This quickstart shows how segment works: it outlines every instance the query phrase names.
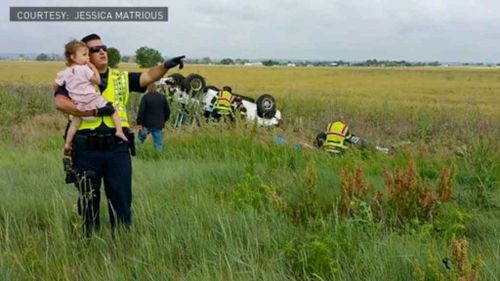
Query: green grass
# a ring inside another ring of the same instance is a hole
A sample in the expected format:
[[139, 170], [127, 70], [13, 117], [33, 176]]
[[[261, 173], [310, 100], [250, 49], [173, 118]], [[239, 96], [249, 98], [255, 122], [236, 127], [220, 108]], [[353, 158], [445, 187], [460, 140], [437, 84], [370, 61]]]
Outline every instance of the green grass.
[[[380, 226], [354, 220], [338, 221], [335, 214], [327, 213], [297, 225], [288, 217], [263, 201], [261, 206], [241, 205], [235, 200], [233, 191], [248, 182], [246, 171], [250, 161], [255, 163], [255, 178], [247, 188], [262, 184], [272, 185], [290, 202], [297, 200], [304, 188], [304, 175], [308, 160], [316, 161], [318, 171], [318, 205], [334, 208], [339, 186], [339, 171], [341, 166], [360, 164], [366, 168], [369, 181], [380, 185], [383, 167], [399, 164], [401, 155], [383, 157], [375, 154], [365, 161], [360, 154], [337, 159], [313, 152], [297, 153], [288, 148], [272, 144], [255, 144], [245, 136], [230, 139], [228, 132], [217, 138], [203, 133], [189, 135], [170, 131], [167, 135], [166, 153], [153, 159], [152, 144], [147, 142], [134, 162], [134, 204], [133, 209], [134, 223], [131, 233], [120, 233], [117, 240], [111, 239], [105, 218], [102, 229], [89, 240], [83, 238], [77, 226], [79, 221], [74, 212], [74, 204], [77, 193], [75, 187], [64, 185], [60, 156], [60, 148], [56, 145], [41, 150], [34, 147], [20, 147], [10, 144], [2, 145], [0, 165], [0, 185], [2, 189], [0, 220], [0, 269], [5, 280], [71, 280], [176, 279], [203, 280], [240, 279], [288, 280], [314, 277], [315, 273], [323, 278], [341, 280], [408, 280], [412, 272], [412, 263], [415, 258], [425, 260], [429, 251], [441, 258], [448, 255], [448, 238], [422, 233], [419, 229], [409, 233], [390, 233]], [[466, 225], [474, 256], [481, 256], [484, 263], [483, 280], [493, 280], [500, 273], [496, 265], [499, 259], [498, 226], [499, 212], [496, 208], [484, 211], [471, 209], [473, 219]], [[420, 159], [421, 166], [431, 165], [439, 159]], [[333, 271], [325, 270], [325, 264], [332, 265]], [[184, 139], [180, 142], [175, 134], [181, 134]]]
[[[430, 84], [445, 80], [450, 84], [442, 85], [461, 93], [463, 83], [477, 93], [496, 85], [490, 72], [461, 70], [443, 71], [363, 70], [359, 72], [348, 70], [334, 70], [343, 88], [350, 84], [353, 93], [367, 92], [365, 96], [314, 96], [306, 106], [302, 96], [287, 96], [285, 87], [276, 95], [286, 121], [282, 128], [255, 128], [250, 124], [239, 124], [234, 128], [209, 124], [200, 127], [187, 125], [176, 131], [169, 123], [165, 133], [165, 151], [161, 155], [155, 152], [149, 139], [139, 150], [133, 161], [133, 225], [130, 231], [121, 231], [113, 240], [106, 211], [101, 214], [102, 226], [90, 239], [83, 238], [75, 208], [77, 192], [74, 186], [65, 185], [61, 158], [65, 120], [53, 107], [50, 87], [37, 85], [0, 85], [0, 264], [0, 279], [5, 280], [413, 280], [416, 260], [424, 265], [429, 280], [433, 280], [429, 257], [436, 259], [438, 270], [452, 279], [440, 260], [450, 256], [450, 240], [453, 234], [466, 236], [470, 244], [469, 255], [471, 260], [481, 259], [480, 280], [498, 280], [500, 275], [500, 221], [498, 115], [488, 109], [494, 105], [467, 106], [468, 96], [451, 95], [436, 105], [428, 104], [422, 92], [414, 90], [416, 104], [410, 101], [358, 103], [361, 99], [376, 100], [363, 80], [376, 81], [378, 86], [397, 85], [393, 93], [433, 87], [417, 85], [420, 80]], [[428, 183], [436, 182], [441, 168], [454, 165], [456, 169], [453, 200], [443, 208], [442, 216], [431, 222], [410, 222], [394, 228], [371, 218], [368, 211], [349, 218], [342, 218], [337, 211], [341, 182], [341, 167], [362, 167], [370, 188], [370, 194], [384, 189], [383, 171], [405, 166], [414, 160], [423, 180]], [[311, 142], [317, 131], [322, 130], [331, 114], [331, 107], [349, 113], [353, 130], [375, 143], [400, 145], [392, 154], [382, 155], [370, 150], [353, 150], [341, 157], [332, 157], [320, 151], [303, 146], [301, 152], [294, 152], [292, 145]], [[238, 82], [241, 87], [258, 87], [247, 83], [245, 79], [256, 79], [263, 74], [253, 68], [253, 75]], [[219, 80], [227, 72], [226, 68], [207, 69]], [[291, 146], [275, 144], [276, 135], [284, 135]], [[499, 97], [486, 94], [473, 99], [495, 102]], [[264, 70], [274, 74], [277, 81], [284, 81], [282, 70]], [[303, 70], [294, 70], [297, 76], [320, 72]], [[394, 77], [406, 77], [406, 82], [394, 82]], [[354, 81], [344, 81], [350, 75]]]

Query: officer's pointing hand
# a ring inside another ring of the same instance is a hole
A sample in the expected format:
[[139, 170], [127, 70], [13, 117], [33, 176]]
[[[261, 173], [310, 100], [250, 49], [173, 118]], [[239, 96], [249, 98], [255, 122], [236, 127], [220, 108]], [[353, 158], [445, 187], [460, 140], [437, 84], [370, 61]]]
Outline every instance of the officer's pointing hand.
[[179, 65], [179, 69], [182, 69], [184, 65], [183, 59], [186, 57], [184, 55], [182, 56], [175, 57], [171, 59], [164, 62], [164, 67], [168, 69], [176, 67], [178, 65]]

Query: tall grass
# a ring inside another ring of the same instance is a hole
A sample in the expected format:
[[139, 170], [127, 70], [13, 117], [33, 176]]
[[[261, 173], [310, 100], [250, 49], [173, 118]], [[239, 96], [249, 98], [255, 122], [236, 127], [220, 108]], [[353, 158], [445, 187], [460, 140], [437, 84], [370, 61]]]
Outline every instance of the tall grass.
[[[454, 280], [459, 274], [451, 245], [466, 245], [458, 237], [467, 236], [469, 262], [479, 262], [478, 280], [498, 280], [500, 259], [498, 169], [498, 115], [489, 111], [487, 104], [461, 111], [465, 97], [452, 95], [439, 106], [429, 106], [424, 100], [414, 104], [374, 102], [361, 105], [358, 100], [376, 101], [375, 92], [358, 96], [315, 95], [309, 99], [277, 90], [278, 105], [285, 115], [284, 127], [277, 128], [257, 128], [252, 124], [242, 122], [233, 127], [222, 124], [185, 125], [180, 130], [168, 125], [165, 134], [165, 151], [160, 154], [155, 152], [150, 141], [139, 147], [133, 163], [133, 225], [130, 231], [121, 231], [112, 239], [107, 218], [103, 213], [103, 227], [89, 239], [83, 236], [75, 209], [77, 193], [75, 187], [64, 184], [61, 159], [65, 119], [53, 109], [51, 87], [37, 86], [2, 85], [0, 89], [1, 124], [0, 163], [0, 279], [5, 280], [352, 280], [416, 280], [424, 275], [429, 280]], [[456, 166], [452, 196], [439, 209], [439, 218], [426, 220], [410, 217], [395, 227], [377, 218], [371, 208], [373, 195], [387, 188], [383, 171], [395, 171], [397, 167], [406, 167], [414, 162], [421, 186], [435, 186], [440, 180], [440, 169], [451, 166]], [[420, 72], [396, 70], [335, 70], [321, 79], [333, 89], [332, 81], [351, 87], [353, 94], [367, 91], [364, 78], [375, 83], [374, 90], [388, 84], [395, 87], [392, 94], [424, 88], [414, 80], [436, 83], [443, 80], [458, 93], [464, 90], [454, 83], [463, 82], [473, 91], [483, 91], [484, 84], [494, 85], [489, 72], [424, 70]], [[303, 145], [301, 152], [296, 152], [292, 145], [311, 142], [317, 131], [322, 130], [331, 117], [331, 111], [351, 114], [351, 127], [371, 141], [397, 145], [393, 153], [384, 156], [371, 150], [352, 150], [342, 157], [333, 157]], [[350, 199], [347, 206], [355, 208], [348, 216], [338, 211], [342, 201], [343, 171], [353, 171], [358, 167], [363, 172], [357, 185], [367, 189], [366, 198]], [[252, 75], [238, 79], [238, 87], [257, 90], [269, 85], [255, 84], [271, 72], [279, 85], [284, 85], [281, 70], [252, 70], [245, 72]], [[227, 73], [227, 68], [201, 69], [222, 80]], [[306, 92], [312, 81], [297, 79], [297, 92]], [[299, 77], [322, 73], [317, 70], [289, 70]], [[283, 135], [291, 145], [285, 145], [274, 142], [277, 135]], [[486, 94], [473, 99], [496, 101], [497, 97]], [[423, 96], [421, 92], [414, 92], [416, 101]], [[394, 75], [407, 78], [394, 82]], [[351, 82], [343, 81], [347, 77], [353, 77]], [[448, 260], [450, 269], [441, 261]]]

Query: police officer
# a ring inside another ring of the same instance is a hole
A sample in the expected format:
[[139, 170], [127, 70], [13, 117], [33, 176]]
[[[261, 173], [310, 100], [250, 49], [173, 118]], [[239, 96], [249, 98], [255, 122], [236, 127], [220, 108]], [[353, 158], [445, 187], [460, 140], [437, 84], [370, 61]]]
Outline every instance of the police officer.
[[[176, 57], [166, 61], [161, 65], [153, 67], [141, 73], [128, 72], [108, 67], [107, 47], [97, 34], [91, 34], [81, 39], [89, 48], [90, 60], [96, 67], [100, 73], [102, 83], [98, 86], [101, 93], [113, 106], [82, 112], [78, 110], [68, 96], [67, 90], [62, 86], [56, 90], [54, 102], [57, 109], [68, 114], [84, 117], [73, 142], [72, 160], [75, 170], [93, 176], [88, 179], [88, 183], [78, 185], [80, 192], [80, 198], [86, 198], [78, 201], [79, 212], [83, 218], [85, 231], [88, 236], [95, 227], [99, 227], [100, 220], [99, 213], [101, 180], [103, 180], [112, 230], [119, 224], [127, 227], [131, 225], [132, 180], [131, 175], [132, 171], [129, 145], [133, 145], [133, 136], [130, 132], [126, 109], [130, 92], [144, 92], [146, 86], [160, 79], [168, 70], [177, 66], [183, 67], [183, 56]], [[110, 116], [114, 110], [118, 111], [124, 131], [128, 132], [129, 143], [114, 138], [114, 125]]]

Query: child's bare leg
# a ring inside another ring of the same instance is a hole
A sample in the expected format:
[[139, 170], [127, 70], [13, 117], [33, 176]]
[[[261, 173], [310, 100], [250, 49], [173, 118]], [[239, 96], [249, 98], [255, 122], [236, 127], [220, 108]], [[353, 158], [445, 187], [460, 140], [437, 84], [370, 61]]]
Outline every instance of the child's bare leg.
[[81, 118], [77, 117], [73, 117], [73, 118], [67, 132], [64, 148], [64, 154], [68, 156], [71, 155], [72, 145], [72, 141], [76, 133], [77, 132], [81, 122]]
[[112, 116], [112, 119], [115, 126], [116, 130], [115, 136], [125, 141], [129, 141], [128, 140], [124, 133], [121, 125], [121, 121], [117, 111], [115, 111]]

